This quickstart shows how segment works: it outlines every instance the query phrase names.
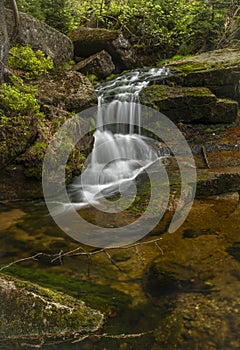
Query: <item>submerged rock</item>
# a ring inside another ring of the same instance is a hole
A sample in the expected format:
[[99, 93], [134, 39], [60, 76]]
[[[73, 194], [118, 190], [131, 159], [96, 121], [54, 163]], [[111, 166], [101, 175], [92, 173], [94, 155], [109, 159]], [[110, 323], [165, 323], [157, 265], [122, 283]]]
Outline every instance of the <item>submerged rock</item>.
[[102, 50], [102, 51], [93, 55], [86, 59], [81, 61], [72, 67], [72, 70], [82, 72], [80, 73], [87, 74], [92, 74], [96, 75], [99, 79], [105, 78], [111, 74], [115, 69], [115, 67], [112, 61], [111, 57], [106, 51]]
[[119, 31], [115, 30], [109, 30], [101, 28], [89, 28], [79, 27], [71, 32], [69, 35], [70, 38], [73, 42], [74, 46], [74, 50], [75, 56], [80, 57], [88, 57], [102, 50], [107, 51], [111, 56], [116, 68], [121, 69], [129, 69], [135, 65], [134, 55], [130, 44], [126, 38]]
[[58, 337], [69, 337], [76, 333], [92, 332], [97, 330], [102, 326], [103, 320], [103, 314], [86, 306], [84, 302], [63, 294], [39, 286], [28, 282], [18, 280], [8, 276], [0, 275], [0, 299], [1, 303], [0, 320], [1, 324], [0, 335], [1, 340], [14, 338], [15, 339], [23, 338], [26, 339], [40, 339], [44, 334], [47, 338]]
[[171, 87], [164, 85], [151, 85], [142, 90], [141, 95], [141, 102], [146, 105], [155, 108], [164, 114], [172, 120], [176, 122], [182, 121], [185, 122], [220, 123], [225, 123], [234, 121], [236, 119], [238, 111], [238, 105], [236, 101], [224, 99], [218, 99], [209, 89], [202, 87], [183, 87], [177, 86]]
[[[20, 22], [18, 34], [15, 42], [20, 44], [29, 45], [34, 49], [43, 51], [46, 55], [50, 57], [56, 65], [61, 65], [67, 62], [73, 58], [73, 45], [70, 39], [65, 35], [41, 21], [27, 14], [20, 12]], [[12, 33], [14, 25], [14, 21], [13, 14], [11, 10], [6, 10], [7, 24], [9, 33]]]

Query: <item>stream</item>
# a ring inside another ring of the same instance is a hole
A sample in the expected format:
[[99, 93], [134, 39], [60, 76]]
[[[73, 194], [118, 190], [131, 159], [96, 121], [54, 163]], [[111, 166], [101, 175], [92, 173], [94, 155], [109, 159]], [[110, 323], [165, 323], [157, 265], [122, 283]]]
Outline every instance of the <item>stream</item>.
[[[70, 340], [58, 342], [50, 341], [43, 345], [40, 349], [75, 350], [115, 350], [135, 349], [139, 350], [206, 349], [240, 349], [239, 331], [240, 323], [240, 240], [239, 236], [240, 218], [239, 193], [232, 193], [203, 199], [195, 199], [189, 215], [183, 224], [173, 233], [168, 232], [169, 224], [176, 208], [169, 206], [161, 221], [144, 237], [144, 241], [154, 241], [138, 248], [110, 247], [109, 252], [115, 264], [103, 253], [96, 254], [90, 263], [84, 256], [65, 257], [62, 266], [58, 260], [54, 264], [46, 257], [42, 257], [37, 261], [29, 260], [11, 266], [4, 272], [71, 295], [84, 301], [91, 307], [99, 309], [106, 314], [106, 322], [98, 334], [75, 344]], [[140, 90], [157, 77], [165, 77], [169, 72], [163, 68], [131, 72], [96, 87], [99, 98], [99, 104], [93, 150], [82, 175], [76, 178], [68, 188], [69, 197], [80, 215], [86, 220], [105, 229], [115, 229], [136, 221], [142, 215], [149, 202], [149, 181], [143, 176], [146, 169], [160, 160], [171, 157], [169, 149], [163, 146], [156, 148], [149, 136], [143, 135], [141, 127], [141, 118], [137, 109]], [[29, 257], [37, 252], [55, 254], [79, 248], [79, 243], [61, 230], [52, 219], [44, 202], [6, 202], [0, 202], [1, 266], [18, 259]], [[104, 213], [103, 209], [109, 208], [109, 202], [122, 205]], [[21, 346], [21, 342], [16, 342], [12, 349], [28, 349]], [[108, 107], [103, 119], [102, 107], [106, 102]], [[130, 207], [128, 201], [135, 194], [134, 203]], [[94, 251], [94, 247], [82, 246], [89, 251]], [[124, 206], [118, 201], [124, 195]], [[137, 184], [137, 190], [131, 186]]]

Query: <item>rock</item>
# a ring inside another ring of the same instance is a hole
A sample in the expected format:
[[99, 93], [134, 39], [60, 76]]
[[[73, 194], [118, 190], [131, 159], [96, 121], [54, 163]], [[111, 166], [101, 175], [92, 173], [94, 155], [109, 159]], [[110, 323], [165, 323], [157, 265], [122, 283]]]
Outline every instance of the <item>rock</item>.
[[37, 80], [35, 84], [37, 85], [39, 94], [39, 101], [41, 105], [48, 105], [64, 109], [70, 112], [79, 112], [92, 106], [97, 104], [97, 97], [94, 89], [92, 85], [87, 78], [78, 72], [72, 71], [58, 71], [53, 73], [53, 75], [44, 76]]
[[118, 70], [123, 69], [129, 69], [135, 66], [135, 61], [133, 52], [130, 44], [119, 31], [113, 30], [109, 30], [101, 28], [89, 28], [79, 27], [71, 32], [69, 35], [70, 38], [73, 42], [74, 46], [74, 50], [75, 56], [82, 57], [88, 57], [102, 50], [106, 51], [110, 54], [115, 65]]
[[13, 160], [21, 154], [24, 153], [29, 146], [35, 139], [37, 134], [38, 128], [38, 121], [36, 115], [27, 115], [29, 116], [24, 116], [17, 118], [12, 118], [12, 122], [11, 125], [1, 125], [0, 134], [0, 169], [3, 169], [6, 165], [10, 164]]
[[202, 87], [183, 87], [177, 86], [171, 87], [164, 85], [151, 85], [142, 90], [141, 95], [141, 102], [146, 105], [155, 108], [175, 122], [181, 121], [182, 122], [220, 123], [225, 123], [234, 121], [236, 119], [238, 111], [238, 105], [236, 101], [224, 99], [218, 99], [209, 89]]
[[[65, 35], [41, 21], [27, 14], [20, 12], [20, 20], [19, 31], [15, 42], [20, 44], [29, 45], [36, 50], [40, 49], [42, 51], [53, 60], [56, 65], [61, 65], [67, 62], [73, 58], [73, 45], [70, 39]], [[6, 9], [6, 13], [8, 29], [8, 33], [12, 33], [14, 22], [12, 11]]]
[[1, 340], [9, 338], [20, 339], [38, 339], [40, 341], [44, 335], [49, 339], [56, 337], [64, 338], [71, 337], [74, 333], [89, 332], [97, 331], [102, 326], [103, 320], [103, 314], [86, 306], [83, 302], [61, 293], [52, 291], [29, 282], [21, 281], [8, 276], [0, 275], [0, 292], [1, 308], [0, 317], [1, 325], [0, 336]]
[[[57, 72], [43, 76], [33, 82], [38, 86], [39, 95], [38, 97], [41, 107], [41, 111], [45, 113], [45, 118], [39, 118], [35, 115], [28, 115], [16, 118], [16, 125], [14, 125], [14, 120], [0, 131], [0, 140], [1, 144], [0, 153], [1, 170], [0, 177], [0, 199], [34, 199], [42, 197], [42, 190], [40, 182], [42, 175], [42, 165], [46, 150], [53, 136], [68, 119], [73, 118], [74, 113], [89, 108], [97, 103], [97, 98], [93, 87], [86, 77], [79, 72], [58, 70]], [[80, 174], [86, 156], [91, 148], [93, 138], [88, 133], [91, 127], [89, 118], [77, 117], [77, 128], [76, 132], [78, 136], [85, 135], [69, 155], [69, 159], [66, 168], [66, 182], [70, 181], [72, 177]]]
[[106, 51], [102, 50], [101, 52], [97, 53], [82, 61], [81, 61], [72, 67], [72, 70], [82, 72], [80, 73], [87, 74], [92, 74], [96, 75], [99, 79], [105, 78], [111, 74], [115, 69], [115, 67], [112, 61], [111, 57]]
[[199, 198], [204, 198], [209, 196], [218, 195], [225, 193], [231, 192], [240, 191], [240, 178], [239, 167], [234, 168], [222, 169], [214, 170], [198, 170], [198, 177], [196, 197]]
[[197, 279], [196, 274], [193, 268], [189, 266], [185, 266], [177, 263], [157, 260], [150, 265], [146, 274], [145, 285], [145, 290], [149, 293], [154, 297], [158, 297], [174, 293], [187, 292], [193, 292], [197, 290], [202, 290], [203, 292], [209, 287], [203, 283], [205, 282]]
[[238, 101], [240, 100], [240, 91], [239, 87], [240, 73], [240, 49], [229, 49], [229, 48], [202, 53], [193, 57], [185, 58], [179, 60], [166, 63], [166, 66], [172, 69], [173, 74], [165, 80], [168, 85], [176, 84], [183, 86], [189, 86], [193, 87], [200, 86], [209, 88], [217, 97], [234, 99]]

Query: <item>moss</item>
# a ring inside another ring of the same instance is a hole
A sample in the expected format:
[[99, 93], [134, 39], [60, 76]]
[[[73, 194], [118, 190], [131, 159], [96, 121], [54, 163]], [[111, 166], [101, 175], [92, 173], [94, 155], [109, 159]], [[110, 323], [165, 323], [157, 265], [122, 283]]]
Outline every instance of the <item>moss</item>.
[[73, 333], [77, 331], [90, 331], [95, 329], [101, 325], [103, 317], [101, 313], [87, 307], [81, 302], [69, 296], [44, 288], [38, 286], [26, 281], [19, 281], [15, 279], [2, 275], [0, 276], [2, 288], [0, 294], [0, 298], [5, 300], [1, 312], [1, 323], [2, 325], [0, 333], [2, 338], [13, 336], [17, 337], [47, 334], [62, 334]]
[[98, 82], [98, 77], [94, 74], [88, 74], [86, 75], [90, 82], [94, 85], [96, 85]]
[[120, 32], [121, 31], [115, 30], [109, 30], [102, 28], [91, 28], [79, 27], [71, 32], [69, 35], [70, 39], [74, 42], [75, 41], [110, 41], [114, 40], [119, 36]]
[[[50, 294], [52, 289], [82, 300], [93, 307], [102, 311], [106, 311], [106, 307], [111, 308], [117, 311], [128, 306], [131, 302], [131, 297], [121, 292], [104, 285], [99, 285], [74, 277], [69, 277], [68, 274], [45, 272], [33, 268], [21, 267], [16, 265], [6, 270], [7, 273], [13, 276], [23, 280], [23, 283], [27, 280], [40, 285], [43, 287], [47, 288]], [[113, 294], [115, 298], [112, 298]]]

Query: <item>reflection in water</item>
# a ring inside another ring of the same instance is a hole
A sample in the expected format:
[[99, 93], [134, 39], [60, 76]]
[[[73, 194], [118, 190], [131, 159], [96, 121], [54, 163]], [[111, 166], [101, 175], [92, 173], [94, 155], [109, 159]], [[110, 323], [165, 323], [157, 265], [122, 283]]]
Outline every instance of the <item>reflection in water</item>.
[[[121, 339], [99, 338], [90, 337], [83, 342], [74, 344], [66, 343], [44, 347], [51, 349], [114, 349], [181, 349], [239, 349], [240, 305], [240, 267], [238, 250], [239, 246], [240, 208], [237, 193], [226, 200], [222, 198], [195, 201], [188, 219], [176, 233], [170, 234], [166, 232], [169, 219], [168, 214], [148, 239], [162, 236], [161, 247], [164, 255], [153, 245], [139, 247], [139, 252], [145, 264], [141, 263], [135, 251], [120, 249], [109, 251], [114, 260], [120, 267], [121, 271], [111, 264], [103, 253], [95, 256], [90, 267], [90, 280], [87, 276], [87, 259], [79, 257], [65, 258], [64, 265], [52, 265], [50, 261], [29, 262], [20, 264], [8, 270], [16, 275], [65, 292], [80, 298], [95, 307], [101, 308], [107, 316], [103, 332], [110, 335], [149, 332], [151, 333], [138, 338]], [[6, 203], [0, 207], [6, 222], [12, 221], [12, 226], [0, 226], [1, 242], [1, 262], [6, 263], [38, 251], [52, 252], [67, 251], [80, 246], [57, 229], [42, 203]], [[20, 207], [24, 215], [20, 216], [16, 209]], [[85, 215], [91, 215], [90, 211], [85, 211]]]

